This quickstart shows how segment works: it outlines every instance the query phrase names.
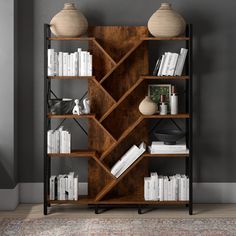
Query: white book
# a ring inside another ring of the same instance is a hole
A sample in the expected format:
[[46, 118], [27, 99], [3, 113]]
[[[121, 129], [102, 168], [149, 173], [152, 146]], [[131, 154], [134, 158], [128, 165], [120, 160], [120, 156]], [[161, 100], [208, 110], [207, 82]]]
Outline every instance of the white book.
[[77, 201], [78, 199], [78, 177], [77, 175], [74, 179], [74, 188], [73, 195], [74, 195], [73, 199]]
[[60, 182], [61, 176], [60, 174], [57, 178], [57, 200], [61, 200], [60, 189]]
[[68, 175], [68, 200], [73, 200], [74, 198], [74, 193], [73, 195], [74, 189], [74, 172], [70, 172]]
[[69, 193], [68, 182], [68, 175], [66, 175], [64, 176], [65, 186], [65, 200], [68, 200]]
[[174, 75], [179, 76], [183, 75], [182, 74], [185, 62], [188, 50], [189, 49], [181, 48], [179, 57], [178, 58], [176, 67]]
[[143, 141], [139, 146], [139, 150], [132, 156], [127, 156], [126, 160], [127, 159], [127, 161], [125, 163], [125, 164], [119, 172], [115, 175], [117, 178], [129, 168], [145, 151], [146, 149], [146, 145]]
[[60, 134], [59, 130], [55, 130], [54, 132], [55, 138], [55, 153], [60, 153]]
[[87, 52], [85, 51], [81, 51], [81, 76], [86, 76], [86, 58]]
[[166, 176], [164, 176], [163, 187], [163, 196], [164, 194], [163, 200], [166, 201], [168, 200], [168, 177]]
[[174, 74], [177, 63], [178, 57], [179, 55], [176, 53], [172, 53], [172, 54], [171, 58], [170, 63], [167, 74], [169, 76], [173, 76]]
[[48, 49], [48, 76], [54, 76], [54, 49]]
[[154, 173], [151, 173], [151, 200], [158, 200], [158, 176], [156, 172], [152, 172]]
[[157, 75], [160, 76], [162, 75], [163, 66], [165, 61], [166, 55], [164, 55], [166, 54], [162, 55], [161, 59], [161, 63], [159, 68], [158, 73]]
[[189, 179], [187, 176], [186, 181], [186, 201], [189, 201]]
[[65, 197], [65, 178], [64, 177], [66, 176], [62, 175], [60, 178], [60, 200], [66, 200]]
[[75, 52], [74, 54], [74, 58], [73, 63], [74, 61], [74, 68], [73, 66], [74, 70], [73, 76], [77, 76], [78, 74], [78, 52]]
[[145, 177], [144, 180], [144, 200], [149, 201], [147, 200], [151, 200], [150, 197], [150, 192], [151, 178], [149, 177]]
[[176, 176], [173, 176], [173, 200], [176, 201], [178, 200], [178, 187], [177, 180]]
[[50, 130], [47, 132], [47, 153], [52, 153], [52, 132], [54, 131]]
[[189, 154], [189, 150], [188, 149], [186, 150], [166, 150], [152, 149], [150, 146], [149, 149], [150, 154]]
[[78, 48], [77, 52], [78, 50], [78, 76], [81, 76], [81, 55], [82, 49], [80, 48]]
[[59, 72], [58, 57], [58, 53], [56, 52], [54, 52], [54, 76], [58, 76]]
[[162, 176], [160, 178], [159, 176], [158, 183], [158, 197], [160, 201], [163, 201], [164, 199], [164, 180]]
[[180, 142], [174, 145], [168, 145], [163, 143], [165, 142], [159, 141], [156, 141], [152, 142], [152, 146], [151, 144], [152, 149], [156, 149], [158, 148], [160, 150], [170, 150], [168, 149], [175, 150], [185, 150], [187, 149], [186, 144], [185, 142]]
[[135, 153], [139, 151], [139, 148], [135, 145], [133, 145], [121, 158], [111, 169], [111, 173], [114, 175], [121, 169], [123, 164], [124, 164], [124, 160], [126, 159], [128, 155], [131, 155], [131, 153]]
[[89, 52], [86, 52], [85, 55], [85, 76], [88, 76], [89, 72]]
[[167, 74], [168, 66], [170, 62], [171, 58], [171, 54], [172, 53], [168, 52], [166, 53], [165, 54], [165, 60], [163, 66], [162, 72], [161, 76], [166, 76]]
[[68, 76], [68, 53], [63, 53], [63, 76]]
[[179, 196], [180, 194], [179, 199], [181, 201], [185, 201], [186, 195], [186, 184], [185, 177], [181, 176], [180, 181], [180, 192]]
[[89, 54], [88, 59], [88, 76], [92, 76], [93, 72], [92, 71], [92, 56], [93, 55]]
[[170, 201], [171, 201], [172, 197], [172, 188], [171, 183], [172, 185], [171, 179], [168, 179], [167, 184], [167, 200]]
[[51, 176], [50, 179], [49, 183], [51, 184], [49, 184], [50, 188], [50, 200], [55, 200], [55, 182], [56, 176]]
[[167, 61], [166, 68], [164, 72], [165, 74], [162, 75], [168, 76], [169, 70], [170, 68], [173, 55], [173, 53], [169, 53], [169, 59], [167, 55]]
[[58, 74], [59, 76], [63, 76], [63, 53], [61, 52], [59, 52], [58, 61], [58, 68], [59, 66], [58, 72], [59, 70]]

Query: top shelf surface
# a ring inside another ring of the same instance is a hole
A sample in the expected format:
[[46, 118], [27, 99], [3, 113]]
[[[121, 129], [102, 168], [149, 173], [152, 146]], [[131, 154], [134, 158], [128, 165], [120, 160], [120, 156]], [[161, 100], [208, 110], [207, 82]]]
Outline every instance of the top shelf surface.
[[[190, 40], [190, 37], [181, 36], [179, 37], [148, 37], [140, 38], [140, 40], [145, 41], [185, 41]], [[96, 39], [97, 38], [91, 37], [74, 37], [70, 38], [64, 37], [49, 37], [48, 40], [53, 41], [92, 41]]]

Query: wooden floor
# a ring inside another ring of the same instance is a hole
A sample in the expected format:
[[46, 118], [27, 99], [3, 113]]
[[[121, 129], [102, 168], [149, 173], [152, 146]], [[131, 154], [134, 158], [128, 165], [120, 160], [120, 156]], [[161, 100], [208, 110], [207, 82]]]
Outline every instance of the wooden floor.
[[157, 209], [151, 209], [153, 210], [143, 209], [148, 212], [140, 215], [137, 212], [137, 208], [110, 209], [100, 214], [96, 215], [93, 208], [72, 206], [54, 206], [48, 216], [43, 216], [43, 206], [40, 204], [20, 204], [15, 211], [0, 211], [0, 217], [8, 217], [6, 218], [18, 217], [28, 219], [35, 218], [50, 217], [61, 217], [66, 218], [70, 217], [93, 218], [108, 218], [112, 217], [123, 218], [206, 218], [215, 217], [236, 218], [236, 204], [204, 204], [194, 205], [194, 216], [189, 216], [187, 208], [183, 207], [160, 207]]

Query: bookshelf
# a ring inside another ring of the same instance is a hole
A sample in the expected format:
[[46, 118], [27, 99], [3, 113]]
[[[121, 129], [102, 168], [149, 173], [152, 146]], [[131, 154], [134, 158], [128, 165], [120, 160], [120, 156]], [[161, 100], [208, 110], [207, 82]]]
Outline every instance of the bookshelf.
[[[95, 205], [95, 213], [99, 213], [99, 208], [115, 205], [136, 205], [140, 214], [142, 207], [164, 205], [188, 206], [189, 214], [192, 214], [192, 107], [192, 34], [191, 25], [187, 25], [186, 36], [171, 38], [156, 38], [150, 37], [146, 26], [98, 26], [89, 28], [88, 37], [82, 38], [57, 38], [51, 37], [49, 25], [46, 24], [44, 29], [45, 37], [45, 43], [44, 52], [45, 56], [44, 75], [44, 156], [44, 214], [48, 214], [48, 208], [58, 204]], [[143, 141], [149, 144], [148, 123], [151, 119], [157, 120], [162, 119], [183, 119], [186, 124], [186, 142], [189, 149], [189, 154], [150, 154], [146, 152], [139, 158], [118, 178], [112, 175], [110, 171], [112, 166], [133, 144], [137, 144]], [[176, 158], [180, 161], [185, 161], [185, 171], [189, 178], [189, 201], [144, 201], [144, 177], [149, 176], [149, 158], [159, 158]], [[64, 200], [49, 200], [49, 180], [51, 172], [51, 158], [83, 158], [88, 157], [89, 164], [88, 171], [88, 196], [79, 196], [78, 201]], [[51, 46], [51, 41], [88, 41], [89, 50], [93, 57], [93, 76], [47, 76], [47, 51]], [[149, 81], [158, 83], [166, 80], [174, 81], [181, 81], [186, 84], [186, 112], [175, 115], [156, 115], [146, 116], [139, 114], [138, 105], [147, 93], [147, 88]], [[72, 80], [88, 80], [88, 94], [91, 104], [91, 114], [85, 115], [53, 115], [48, 112], [47, 102], [50, 97], [51, 85], [51, 80]], [[51, 129], [51, 119], [88, 119], [89, 127], [88, 132], [89, 150], [74, 150], [70, 153], [66, 154], [51, 153], [47, 155], [47, 130]], [[184, 41], [189, 51], [186, 63], [186, 75], [180, 76], [149, 76], [148, 47], [149, 41]]]

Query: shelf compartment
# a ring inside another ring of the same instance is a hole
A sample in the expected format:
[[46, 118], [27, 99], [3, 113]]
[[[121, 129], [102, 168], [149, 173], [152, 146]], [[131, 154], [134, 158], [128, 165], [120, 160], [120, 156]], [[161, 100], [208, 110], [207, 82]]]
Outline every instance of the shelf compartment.
[[95, 114], [87, 114], [79, 115], [75, 114], [59, 115], [48, 114], [48, 118], [55, 119], [72, 119], [76, 118], [74, 119], [90, 118], [95, 118]]
[[178, 37], [147, 37], [141, 38], [142, 40], [147, 41], [186, 41], [190, 40], [190, 37], [180, 36]]

